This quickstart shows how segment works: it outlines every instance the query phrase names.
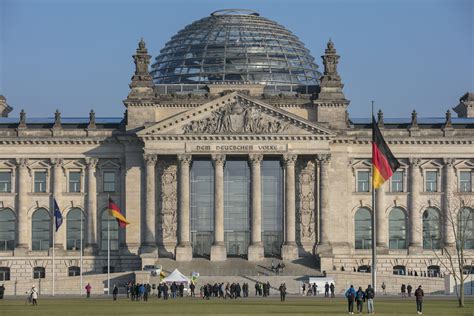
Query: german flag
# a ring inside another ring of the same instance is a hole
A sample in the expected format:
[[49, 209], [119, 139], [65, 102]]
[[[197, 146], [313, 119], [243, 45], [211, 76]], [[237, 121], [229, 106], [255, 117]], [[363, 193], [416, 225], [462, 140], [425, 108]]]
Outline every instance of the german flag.
[[372, 153], [373, 175], [372, 181], [374, 190], [380, 188], [385, 181], [387, 181], [400, 166], [400, 164], [394, 156], [390, 150], [383, 137], [377, 125], [374, 116], [372, 119]]
[[125, 228], [126, 226], [127, 225], [131, 223], [127, 221], [127, 220], [122, 213], [120, 209], [110, 197], [109, 198], [108, 205], [109, 215], [112, 216], [116, 218], [118, 223], [121, 228]]

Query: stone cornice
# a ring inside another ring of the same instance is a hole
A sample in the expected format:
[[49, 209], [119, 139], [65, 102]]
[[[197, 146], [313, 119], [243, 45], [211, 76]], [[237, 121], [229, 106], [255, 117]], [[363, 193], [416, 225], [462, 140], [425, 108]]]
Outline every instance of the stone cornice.
[[329, 141], [335, 136], [325, 135], [255, 135], [215, 135], [188, 134], [184, 135], [145, 135], [140, 137], [146, 141], [154, 140], [163, 141], [199, 141], [203, 140], [208, 141]]
[[61, 138], [49, 137], [47, 138], [18, 138], [4, 139], [0, 139], [0, 145], [74, 145], [89, 145], [110, 144], [119, 143], [118, 139], [112, 138], [86, 138], [88, 137], [80, 138]]
[[[396, 145], [470, 145], [474, 144], [474, 138], [470, 139], [415, 139], [393, 140], [389, 140], [385, 139], [387, 144]], [[331, 140], [331, 144], [340, 144], [363, 145], [367, 145], [371, 143], [371, 139], [358, 139], [340, 138], [336, 138]]]

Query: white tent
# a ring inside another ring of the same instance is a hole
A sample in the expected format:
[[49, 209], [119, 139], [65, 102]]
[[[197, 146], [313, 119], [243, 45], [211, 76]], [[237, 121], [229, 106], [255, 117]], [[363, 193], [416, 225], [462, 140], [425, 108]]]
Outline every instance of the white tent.
[[177, 269], [175, 269], [172, 273], [165, 278], [164, 277], [163, 282], [170, 283], [176, 282], [176, 284], [185, 283], [186, 286], [190, 283], [190, 279], [185, 276]]

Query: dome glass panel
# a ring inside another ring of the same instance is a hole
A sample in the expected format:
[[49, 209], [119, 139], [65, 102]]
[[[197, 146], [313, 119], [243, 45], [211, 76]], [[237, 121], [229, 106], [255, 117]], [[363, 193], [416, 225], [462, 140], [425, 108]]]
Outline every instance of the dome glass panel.
[[258, 13], [247, 10], [228, 9], [214, 12], [210, 16], [194, 22], [181, 30], [167, 42], [152, 66], [152, 75], [156, 84], [188, 84], [231, 82], [245, 82], [270, 84], [318, 85], [320, 74], [309, 51], [299, 39], [288, 30], [275, 22], [262, 17]]

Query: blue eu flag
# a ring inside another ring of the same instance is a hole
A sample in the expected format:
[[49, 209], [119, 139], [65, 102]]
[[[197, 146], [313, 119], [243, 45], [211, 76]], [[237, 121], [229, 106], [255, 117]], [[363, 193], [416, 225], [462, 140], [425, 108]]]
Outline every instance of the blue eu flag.
[[63, 218], [57, 203], [55, 199], [54, 200], [54, 212], [55, 222], [56, 232], [57, 232], [63, 221]]

